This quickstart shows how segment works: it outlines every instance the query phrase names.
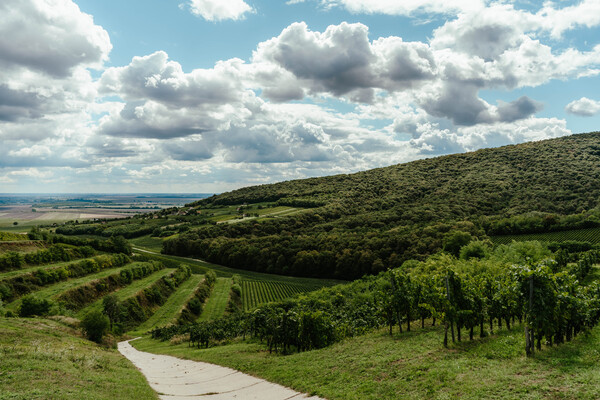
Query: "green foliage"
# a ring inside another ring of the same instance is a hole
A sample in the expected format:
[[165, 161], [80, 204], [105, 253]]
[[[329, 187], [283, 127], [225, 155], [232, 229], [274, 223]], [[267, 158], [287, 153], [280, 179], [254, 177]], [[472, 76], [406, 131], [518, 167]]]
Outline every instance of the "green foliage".
[[535, 233], [527, 234], [519, 234], [496, 236], [491, 237], [492, 241], [497, 244], [507, 244], [513, 241], [533, 241], [552, 242], [556, 245], [561, 245], [571, 243], [586, 243], [590, 248], [593, 244], [597, 245], [600, 244], [600, 228], [588, 228], [586, 229], [568, 230], [556, 232]]
[[133, 296], [123, 300], [119, 305], [119, 312], [113, 322], [117, 323], [126, 331], [131, 329], [137, 326], [151, 317], [158, 308], [164, 304], [171, 294], [175, 292], [178, 286], [192, 275], [189, 266], [182, 265], [170, 274], [159, 279], [150, 286], [143, 289]]
[[[70, 310], [75, 311], [79, 310], [101, 297], [118, 289], [126, 286], [130, 284], [135, 280], [141, 279], [155, 272], [164, 268], [164, 265], [155, 261], [153, 262], [138, 262], [111, 275], [103, 278], [91, 281], [85, 284], [71, 289], [60, 294], [57, 299], [64, 307]], [[112, 310], [111, 314], [107, 313], [113, 322], [117, 313], [114, 309], [114, 304], [111, 303], [107, 306]], [[105, 301], [112, 301], [114, 296], [110, 295], [103, 298], [103, 306], [106, 307]]]
[[452, 341], [461, 342], [465, 329], [472, 341], [477, 327], [481, 338], [486, 336], [485, 326], [489, 321], [489, 333], [493, 332], [494, 321], [509, 328], [516, 320], [524, 320], [539, 347], [543, 337], [548, 342], [562, 343], [580, 332], [597, 324], [600, 319], [600, 283], [584, 286], [580, 283], [592, 271], [592, 265], [600, 260], [600, 251], [594, 251], [578, 254], [579, 260], [575, 265], [562, 268], [553, 259], [544, 259], [548, 250], [535, 243], [513, 243], [482, 259], [459, 260], [448, 254], [439, 255], [419, 263], [405, 263], [402, 268], [392, 270], [347, 284], [319, 290], [296, 298], [260, 306], [250, 312], [233, 314], [226, 318], [197, 324], [159, 328], [153, 331], [153, 337], [165, 340], [177, 334], [189, 333], [191, 343], [200, 346], [249, 335], [265, 342], [270, 351], [283, 352], [302, 351], [327, 346], [344, 338], [354, 336], [388, 324], [391, 333], [396, 324], [403, 333], [403, 323], [410, 332], [412, 321], [421, 319], [421, 327], [427, 317], [444, 324], [444, 345], [448, 345], [450, 332]]
[[19, 316], [22, 317], [43, 316], [48, 315], [53, 304], [48, 300], [39, 298], [33, 295], [29, 295], [24, 297], [18, 311]]
[[0, 255], [0, 271], [18, 269], [26, 266], [47, 264], [55, 262], [70, 261], [81, 258], [88, 257], [94, 254], [94, 250], [87, 246], [77, 247], [61, 244], [54, 244], [45, 249], [30, 253], [23, 254], [18, 252], [10, 251]]
[[510, 146], [424, 160], [352, 174], [292, 181], [245, 188], [205, 199], [189, 206], [209, 208], [243, 203], [275, 202], [296, 205], [293, 201], [310, 200], [317, 208], [287, 217], [230, 224], [192, 226], [188, 231], [164, 242], [164, 253], [185, 256], [197, 256], [229, 267], [299, 276], [332, 277], [352, 279], [368, 274], [377, 274], [388, 266], [396, 267], [409, 259], [421, 259], [440, 250], [444, 246], [457, 257], [464, 242], [447, 232], [463, 231], [475, 238], [484, 239], [486, 233], [562, 230], [570, 228], [600, 226], [600, 212], [597, 208], [600, 190], [597, 184], [600, 170], [596, 148], [600, 141], [600, 133], [591, 133], [546, 141]]
[[242, 300], [244, 310], [248, 311], [260, 305], [271, 302], [280, 301], [298, 294], [305, 293], [317, 290], [326, 285], [315, 281], [307, 282], [279, 282], [273, 281], [244, 279], [241, 284]]
[[81, 326], [84, 333], [88, 339], [97, 343], [101, 343], [103, 337], [109, 329], [110, 322], [108, 317], [101, 312], [97, 310], [92, 310], [84, 316], [81, 322]]
[[442, 246], [443, 250], [448, 252], [456, 257], [458, 257], [462, 248], [468, 244], [473, 239], [470, 233], [461, 231], [454, 231], [447, 234], [443, 241], [443, 245]]
[[526, 242], [514, 242], [509, 245], [501, 245], [496, 247], [493, 252], [492, 257], [506, 263], [513, 263], [515, 264], [525, 262], [536, 263], [546, 259], [550, 258], [552, 254], [548, 247], [537, 241], [528, 241]]
[[211, 270], [206, 273], [203, 280], [196, 289], [193, 296], [183, 308], [178, 318], [177, 323], [182, 324], [191, 323], [195, 322], [202, 313], [206, 301], [210, 296], [211, 294], [217, 279], [215, 272]]
[[0, 242], [3, 241], [24, 241], [29, 239], [27, 235], [9, 232], [0, 231]]
[[71, 278], [85, 276], [103, 270], [122, 266], [126, 264], [131, 260], [125, 254], [115, 254], [113, 255], [102, 255], [89, 259], [83, 260], [63, 266], [49, 269], [42, 269], [20, 275], [0, 281], [0, 300], [11, 301], [21, 296], [39, 289], [42, 287]]
[[483, 241], [472, 241], [467, 244], [460, 249], [460, 259], [467, 260], [473, 258], [481, 259], [486, 258], [489, 254], [491, 250], [490, 244]]

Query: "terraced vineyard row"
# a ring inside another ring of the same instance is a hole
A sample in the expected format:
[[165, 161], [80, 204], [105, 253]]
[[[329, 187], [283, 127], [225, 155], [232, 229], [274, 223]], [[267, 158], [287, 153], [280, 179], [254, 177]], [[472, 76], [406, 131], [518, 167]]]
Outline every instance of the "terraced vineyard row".
[[189, 299], [193, 293], [195, 289], [203, 279], [203, 275], [193, 275], [178, 288], [176, 292], [171, 295], [166, 303], [150, 318], [138, 327], [135, 330], [135, 334], [141, 335], [156, 326], [163, 326], [173, 322]]
[[590, 228], [586, 229], [572, 230], [566, 231], [530, 234], [512, 235], [492, 236], [491, 239], [495, 244], [508, 244], [513, 241], [538, 241], [553, 242], [576, 241], [589, 242], [593, 244], [597, 244], [600, 243], [600, 228]]
[[320, 284], [315, 282], [304, 283], [279, 282], [273, 281], [242, 280], [242, 302], [245, 310], [249, 310], [261, 304], [280, 300], [291, 297], [299, 293], [303, 293], [317, 290], [328, 285], [324, 283]]
[[[150, 286], [163, 277], [168, 275], [174, 271], [173, 269], [164, 269], [153, 273], [145, 278], [132, 282], [131, 284], [114, 292], [118, 300], [122, 301], [134, 295], [141, 290]], [[103, 297], [75, 313], [78, 318], [82, 318], [87, 313], [93, 310], [102, 310], [102, 305]]]

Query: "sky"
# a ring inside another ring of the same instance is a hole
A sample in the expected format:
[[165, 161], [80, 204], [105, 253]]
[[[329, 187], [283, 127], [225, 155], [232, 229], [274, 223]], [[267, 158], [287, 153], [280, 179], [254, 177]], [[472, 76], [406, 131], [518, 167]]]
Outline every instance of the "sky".
[[600, 130], [600, 0], [542, 2], [499, 0], [119, 0], [1, 0], [0, 13], [0, 193], [218, 193], [245, 186], [358, 171], [431, 157]]

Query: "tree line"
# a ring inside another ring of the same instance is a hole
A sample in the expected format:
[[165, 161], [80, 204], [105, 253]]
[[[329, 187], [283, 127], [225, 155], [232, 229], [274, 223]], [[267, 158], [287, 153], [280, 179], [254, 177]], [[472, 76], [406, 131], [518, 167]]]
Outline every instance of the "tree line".
[[[303, 351], [327, 346], [346, 337], [361, 334], [371, 329], [388, 326], [390, 334], [395, 326], [400, 331], [409, 331], [416, 320], [423, 326], [427, 323], [443, 325], [443, 343], [447, 346], [449, 341], [462, 341], [466, 334], [472, 341], [475, 335], [485, 336], [504, 326], [509, 329], [518, 321], [526, 327], [526, 350], [528, 354], [543, 344], [551, 345], [569, 341], [580, 332], [597, 324], [600, 317], [600, 286], [596, 281], [586, 286], [575, 275], [576, 265], [561, 266], [552, 259], [542, 259], [546, 254], [524, 260], [533, 254], [530, 249], [521, 250], [521, 264], [512, 266], [513, 255], [504, 255], [504, 261], [499, 261], [498, 255], [481, 260], [460, 260], [448, 255], [434, 256], [423, 262], [416, 262], [347, 284], [325, 289], [293, 299], [261, 306], [249, 312], [240, 312], [218, 320], [180, 326], [167, 326], [151, 331], [154, 338], [165, 340], [177, 334], [189, 334], [190, 344], [204, 346], [237, 337], [254, 337], [264, 342], [270, 351], [284, 352]], [[582, 263], [597, 263], [600, 259], [598, 250], [579, 255]]]

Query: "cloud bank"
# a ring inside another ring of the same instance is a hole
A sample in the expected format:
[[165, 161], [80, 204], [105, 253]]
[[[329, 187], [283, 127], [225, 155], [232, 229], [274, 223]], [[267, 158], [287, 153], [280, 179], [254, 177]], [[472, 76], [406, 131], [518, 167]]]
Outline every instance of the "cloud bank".
[[[398, 36], [372, 37], [366, 24], [341, 22], [321, 30], [312, 30], [307, 22], [294, 22], [256, 45], [249, 60], [234, 58], [217, 62], [212, 68], [185, 69], [162, 50], [133, 56], [127, 65], [106, 67], [112, 46], [108, 33], [70, 0], [25, 1], [7, 0], [0, 5], [0, 107], [0, 179], [8, 190], [38, 179], [58, 187], [78, 187], [87, 181], [100, 191], [141, 187], [159, 191], [220, 191], [250, 184], [361, 170], [430, 156], [563, 136], [571, 133], [564, 119], [537, 117], [546, 100], [522, 94], [526, 89], [600, 74], [600, 43], [578, 47], [562, 39], [567, 33], [600, 25], [598, 2], [587, 0], [560, 8], [550, 2], [529, 11], [505, 2], [453, 1], [392, 1], [324, 0], [318, 3], [330, 8], [342, 7], [355, 14], [383, 14], [409, 17], [442, 16], [445, 20], [432, 29], [428, 39], [410, 41]], [[193, 13], [209, 21], [241, 20], [254, 10], [244, 1], [193, 0], [186, 4]], [[600, 113], [599, 102], [583, 97], [566, 105], [567, 113], [591, 117]], [[509, 92], [518, 89], [520, 94], [504, 100], [490, 100], [492, 91]]]

